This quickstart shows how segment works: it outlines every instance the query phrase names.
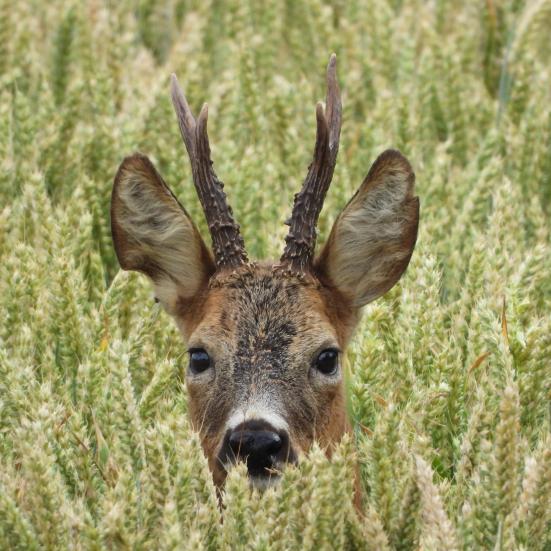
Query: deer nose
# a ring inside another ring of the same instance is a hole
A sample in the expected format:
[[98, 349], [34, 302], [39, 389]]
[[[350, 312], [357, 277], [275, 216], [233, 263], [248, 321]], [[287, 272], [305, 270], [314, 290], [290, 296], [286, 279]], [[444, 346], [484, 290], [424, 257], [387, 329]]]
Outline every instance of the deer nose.
[[282, 439], [277, 433], [265, 430], [234, 430], [229, 437], [229, 444], [236, 458], [245, 458], [249, 457], [257, 459], [269, 458], [270, 455], [275, 455], [282, 449]]
[[277, 432], [267, 424], [259, 421], [250, 421], [231, 430], [226, 436], [226, 450], [223, 455], [230, 462], [242, 461], [246, 462], [249, 475], [253, 477], [273, 476], [275, 468], [281, 468], [282, 464], [289, 460], [290, 450], [288, 435], [284, 432]]
[[249, 476], [254, 484], [262, 484], [267, 481], [273, 482], [278, 480], [278, 476], [283, 469], [286, 463], [296, 463], [297, 457], [292, 447], [289, 433], [285, 429], [274, 427], [269, 421], [259, 418], [248, 419], [237, 425], [230, 425], [224, 435], [218, 455], [218, 459], [227, 472], [231, 467], [231, 465], [241, 461], [246, 463]]

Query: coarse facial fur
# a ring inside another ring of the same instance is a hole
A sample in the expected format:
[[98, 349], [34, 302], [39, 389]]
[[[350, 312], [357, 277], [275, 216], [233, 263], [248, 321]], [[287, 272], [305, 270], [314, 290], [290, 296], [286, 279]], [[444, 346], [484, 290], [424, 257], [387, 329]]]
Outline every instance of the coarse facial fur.
[[331, 447], [349, 428], [344, 401], [342, 364], [334, 375], [325, 375], [316, 370], [315, 361], [321, 350], [332, 348], [343, 353], [359, 317], [361, 307], [384, 293], [396, 283], [408, 265], [416, 240], [419, 211], [419, 200], [413, 196], [414, 174], [408, 162], [398, 151], [388, 150], [377, 159], [357, 192], [335, 222], [327, 242], [315, 260], [307, 277], [292, 275], [274, 263], [248, 263], [236, 269], [217, 272], [212, 255], [187, 213], [170, 191], [147, 157], [136, 154], [124, 160], [116, 176], [112, 200], [112, 229], [115, 247], [122, 268], [143, 272], [151, 279], [158, 299], [177, 324], [188, 347], [207, 350], [212, 362], [211, 369], [195, 374], [188, 371], [186, 377], [192, 423], [199, 432], [216, 484], [221, 485], [234, 459], [226, 450], [228, 434], [242, 426], [261, 426], [285, 437], [285, 453], [263, 477], [251, 472], [251, 480], [260, 488], [274, 480], [286, 461], [296, 461], [316, 440], [330, 453]]
[[220, 447], [225, 434], [247, 420], [265, 421], [270, 426], [289, 435], [290, 446], [288, 460], [294, 460], [309, 448], [315, 437], [324, 447], [337, 440], [347, 428], [342, 383], [342, 369], [334, 376], [323, 376], [312, 367], [319, 353], [326, 348], [344, 349], [352, 326], [351, 316], [346, 314], [343, 320], [342, 303], [336, 302], [331, 294], [314, 282], [306, 283], [294, 278], [274, 275], [274, 266], [267, 264], [244, 270], [219, 281], [207, 292], [201, 312], [187, 320], [184, 306], [181, 316], [181, 327], [191, 348], [199, 347], [208, 350], [214, 363], [214, 369], [197, 375], [187, 374], [192, 420], [203, 436], [203, 444], [216, 481], [223, 482], [228, 461], [220, 455]]

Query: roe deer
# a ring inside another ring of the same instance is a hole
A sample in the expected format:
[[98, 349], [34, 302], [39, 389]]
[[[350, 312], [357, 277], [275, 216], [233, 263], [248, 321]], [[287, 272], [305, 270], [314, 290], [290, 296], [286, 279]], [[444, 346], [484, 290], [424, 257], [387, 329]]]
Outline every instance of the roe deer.
[[181, 134], [191, 162], [193, 179], [212, 237], [212, 251], [207, 247], [192, 220], [147, 157], [137, 153], [124, 159], [115, 177], [112, 196], [111, 219], [114, 246], [122, 269], [144, 272], [153, 283], [156, 297], [175, 321], [189, 348], [189, 363], [186, 374], [191, 420], [199, 434], [215, 483], [220, 487], [233, 463], [245, 460], [252, 485], [262, 488], [277, 480], [286, 462], [296, 462], [315, 440], [328, 451], [350, 428], [345, 406], [341, 358], [359, 317], [361, 307], [386, 293], [399, 279], [407, 267], [416, 242], [420, 202], [414, 194], [414, 174], [408, 160], [397, 151], [388, 149], [376, 159], [363, 183], [336, 220], [320, 254], [314, 255], [316, 236], [315, 227], [335, 168], [341, 125], [341, 100], [336, 75], [336, 58], [333, 53], [328, 64], [326, 105], [316, 104], [317, 131], [313, 159], [300, 192], [295, 197], [284, 251], [278, 263], [249, 261], [242, 238], [212, 164], [207, 129], [207, 104], [196, 120], [173, 74], [171, 92]]

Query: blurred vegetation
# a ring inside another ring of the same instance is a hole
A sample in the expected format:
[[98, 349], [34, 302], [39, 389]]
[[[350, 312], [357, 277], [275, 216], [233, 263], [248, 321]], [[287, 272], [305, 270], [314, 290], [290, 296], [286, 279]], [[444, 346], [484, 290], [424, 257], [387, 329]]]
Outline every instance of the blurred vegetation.
[[[551, 78], [551, 1], [490, 0], [459, 3], [442, 0], [263, 0], [22, 1], [0, 0], [0, 531], [1, 549], [520, 549], [551, 549], [551, 452], [550, 423], [551, 341]], [[112, 180], [121, 158], [137, 149], [149, 155], [199, 225], [206, 229], [169, 99], [168, 76], [175, 71], [195, 111], [208, 99], [214, 159], [253, 257], [279, 257], [286, 229], [283, 225], [312, 155], [315, 128], [314, 105], [324, 94], [324, 68], [332, 51], [337, 52], [344, 107], [344, 124], [336, 173], [320, 221], [320, 242], [380, 151], [399, 147], [416, 169], [421, 207], [420, 238], [406, 277], [387, 296], [368, 307], [348, 354], [350, 407], [356, 426], [355, 438], [344, 441], [330, 463], [318, 448], [298, 467], [288, 469], [280, 486], [261, 495], [249, 491], [243, 469], [233, 471], [226, 486], [223, 524], [206, 464], [186, 417], [185, 348], [167, 316], [154, 305], [145, 278], [119, 272], [110, 239], [109, 206]], [[365, 503], [362, 517], [351, 506], [355, 461], [359, 461]]]

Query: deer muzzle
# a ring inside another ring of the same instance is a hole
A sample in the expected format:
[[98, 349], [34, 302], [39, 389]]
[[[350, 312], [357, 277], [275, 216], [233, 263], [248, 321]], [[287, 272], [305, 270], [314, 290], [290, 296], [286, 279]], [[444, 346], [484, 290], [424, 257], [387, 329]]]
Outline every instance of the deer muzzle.
[[296, 454], [292, 448], [287, 430], [275, 427], [266, 420], [258, 419], [249, 419], [226, 431], [218, 458], [227, 471], [237, 462], [242, 461], [246, 463], [249, 476], [253, 485], [259, 488], [264, 488], [277, 481], [286, 463], [291, 462], [296, 462]]

